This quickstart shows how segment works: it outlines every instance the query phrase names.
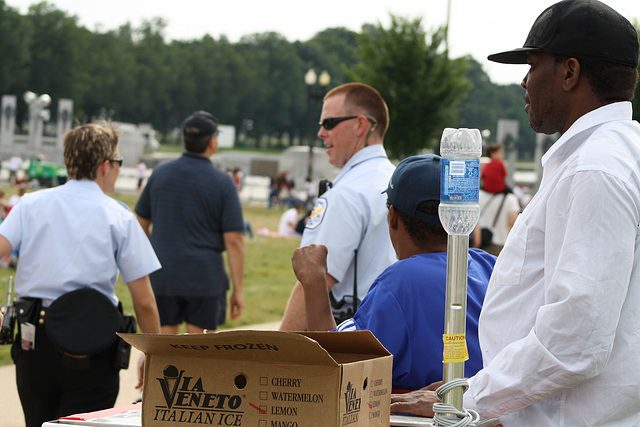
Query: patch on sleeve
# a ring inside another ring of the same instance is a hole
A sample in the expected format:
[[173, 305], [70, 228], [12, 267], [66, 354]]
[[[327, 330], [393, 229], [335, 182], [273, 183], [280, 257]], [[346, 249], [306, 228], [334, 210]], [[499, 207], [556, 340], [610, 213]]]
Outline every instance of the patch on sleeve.
[[321, 197], [317, 199], [306, 226], [307, 229], [313, 229], [320, 225], [323, 219], [328, 206], [328, 203], [326, 199]]

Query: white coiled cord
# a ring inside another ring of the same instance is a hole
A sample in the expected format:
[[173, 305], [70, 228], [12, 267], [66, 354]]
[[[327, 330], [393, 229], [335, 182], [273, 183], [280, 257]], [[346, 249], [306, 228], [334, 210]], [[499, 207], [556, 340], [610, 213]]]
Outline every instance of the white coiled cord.
[[[467, 427], [465, 426], [475, 427], [480, 419], [479, 414], [475, 411], [462, 408], [462, 412], [450, 404], [444, 403], [435, 403], [433, 406], [434, 415], [432, 427]], [[452, 390], [458, 387], [463, 387], [463, 394], [469, 387], [468, 382], [464, 379], [457, 378], [440, 386], [436, 391], [437, 397], [442, 401], [444, 396]]]

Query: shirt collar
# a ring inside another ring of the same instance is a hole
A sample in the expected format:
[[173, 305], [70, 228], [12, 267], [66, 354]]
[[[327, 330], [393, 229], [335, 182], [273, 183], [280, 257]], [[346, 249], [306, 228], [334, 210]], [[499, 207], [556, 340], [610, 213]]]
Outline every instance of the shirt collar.
[[541, 161], [543, 168], [551, 159], [560, 155], [564, 152], [569, 141], [576, 135], [588, 129], [611, 121], [628, 120], [632, 120], [632, 104], [627, 101], [610, 104], [600, 107], [585, 114], [573, 123], [570, 127], [551, 147], [542, 158]]
[[186, 157], [205, 160], [210, 162], [211, 160], [208, 158], [200, 154], [186, 151], [181, 154], [185, 157]]
[[102, 189], [100, 187], [96, 181], [87, 179], [79, 180], [73, 179], [69, 179], [64, 185], [64, 187], [73, 191], [76, 192], [80, 191], [85, 192], [92, 192], [97, 190], [103, 193]]
[[354, 154], [348, 161], [344, 166], [334, 181], [334, 185], [351, 169], [362, 163], [366, 161], [374, 158], [387, 157], [386, 153], [382, 144], [375, 144], [363, 148]]

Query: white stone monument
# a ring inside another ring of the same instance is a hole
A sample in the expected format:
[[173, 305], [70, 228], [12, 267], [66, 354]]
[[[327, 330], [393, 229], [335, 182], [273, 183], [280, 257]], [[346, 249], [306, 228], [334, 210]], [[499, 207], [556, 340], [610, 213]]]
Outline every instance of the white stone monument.
[[515, 120], [499, 119], [497, 125], [497, 142], [504, 146], [505, 158], [507, 169], [507, 176], [506, 183], [510, 188], [514, 188], [515, 183], [514, 174], [516, 167], [517, 153], [516, 142], [518, 138], [519, 123]]
[[16, 96], [12, 95], [2, 95], [0, 126], [0, 143], [1, 151], [10, 151], [10, 147], [12, 147], [14, 143], [15, 125], [16, 108], [17, 100]]

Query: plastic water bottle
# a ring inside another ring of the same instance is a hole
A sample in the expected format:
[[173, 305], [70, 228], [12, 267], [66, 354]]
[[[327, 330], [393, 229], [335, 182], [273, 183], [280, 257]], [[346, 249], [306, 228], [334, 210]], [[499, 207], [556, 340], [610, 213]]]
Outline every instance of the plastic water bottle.
[[442, 136], [440, 151], [442, 159], [441, 194], [439, 209], [439, 217], [445, 230], [450, 235], [469, 235], [475, 227], [479, 218], [479, 206], [478, 201], [479, 193], [480, 163], [479, 159], [482, 151], [482, 139], [479, 129], [455, 128], [445, 128]]

